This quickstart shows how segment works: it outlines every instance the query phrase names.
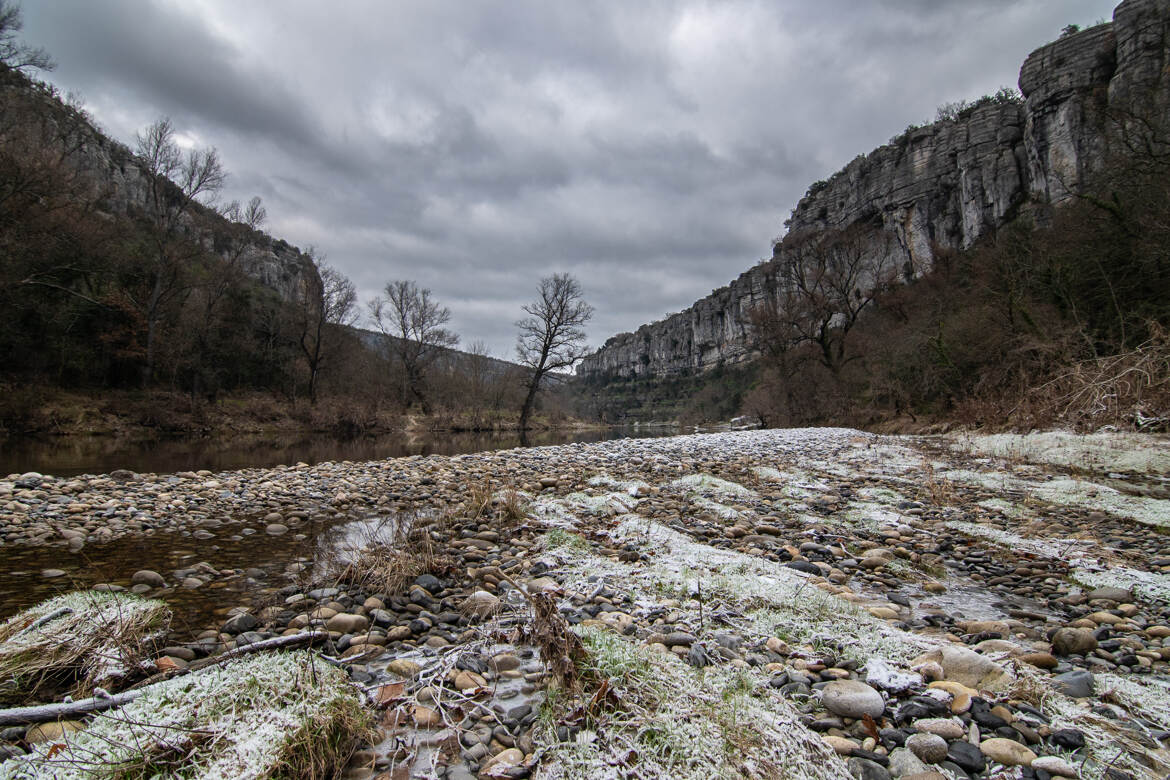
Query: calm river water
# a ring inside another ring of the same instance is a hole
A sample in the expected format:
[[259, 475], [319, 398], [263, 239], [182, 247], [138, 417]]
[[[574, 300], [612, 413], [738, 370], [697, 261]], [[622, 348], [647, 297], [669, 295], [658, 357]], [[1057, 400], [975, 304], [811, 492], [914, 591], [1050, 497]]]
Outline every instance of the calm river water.
[[[360, 461], [429, 454], [452, 455], [520, 447], [518, 434], [466, 433], [430, 433], [419, 436], [395, 433], [386, 435], [341, 439], [320, 434], [294, 438], [275, 436], [247, 436], [226, 441], [221, 438], [167, 438], [145, 441], [128, 441], [112, 437], [52, 437], [0, 442], [0, 476], [32, 471], [59, 476], [107, 473], [117, 468], [146, 473], [167, 473], [202, 470], [216, 471], [345, 460]], [[529, 443], [534, 446], [597, 441], [631, 436], [640, 437], [676, 434], [672, 429], [639, 429], [626, 428], [579, 432], [567, 431], [532, 432]]]
[[[216, 570], [237, 572], [233, 575], [216, 577], [198, 590], [170, 589], [159, 593], [175, 611], [175, 628], [180, 635], [221, 623], [228, 607], [246, 603], [280, 602], [276, 591], [298, 579], [289, 575], [288, 564], [301, 563], [311, 568], [323, 551], [344, 538], [352, 523], [312, 522], [287, 535], [274, 538], [263, 532], [264, 523], [257, 518], [254, 522], [217, 529], [212, 538], [198, 538], [190, 530], [170, 531], [89, 544], [76, 552], [58, 547], [0, 546], [0, 619], [55, 594], [104, 582], [129, 587], [130, 577], [137, 569], [153, 569], [172, 579], [172, 571], [204, 563]], [[362, 461], [420, 454], [458, 454], [519, 447], [518, 436], [452, 434], [411, 437], [401, 434], [345, 440], [323, 437], [290, 440], [257, 438], [241, 440], [177, 439], [129, 444], [105, 437], [29, 440], [0, 446], [0, 475], [33, 471], [60, 476], [106, 473], [115, 469], [160, 473], [205, 469], [212, 471], [341, 460]], [[612, 429], [603, 431], [537, 433], [530, 437], [531, 446], [668, 434], [670, 430], [645, 431]], [[58, 570], [64, 574], [47, 579], [44, 570]]]

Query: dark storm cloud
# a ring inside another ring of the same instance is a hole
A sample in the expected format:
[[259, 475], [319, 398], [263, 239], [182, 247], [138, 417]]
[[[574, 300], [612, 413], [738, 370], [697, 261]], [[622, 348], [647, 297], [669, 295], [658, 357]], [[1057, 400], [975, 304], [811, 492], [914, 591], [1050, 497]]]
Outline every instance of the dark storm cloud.
[[490, 2], [473, 0], [352, 0], [340, 3], [212, 0], [25, 0], [27, 39], [50, 49], [61, 65], [51, 78], [66, 90], [80, 89], [100, 123], [123, 141], [162, 114], [170, 115], [190, 142], [218, 147], [231, 173], [228, 198], [264, 197], [272, 233], [301, 246], [314, 245], [370, 299], [391, 278], [414, 278], [452, 308], [455, 325], [467, 341], [484, 340], [497, 355], [510, 356], [514, 321], [542, 275], [561, 270], [576, 273], [597, 313], [589, 332], [594, 343], [684, 308], [768, 254], [786, 216], [806, 187], [913, 123], [931, 120], [936, 105], [1014, 84], [1023, 57], [1071, 23], [1087, 24], [1112, 12], [1103, 0], [888, 0], [884, 3], [663, 0], [629, 3], [612, 0]]

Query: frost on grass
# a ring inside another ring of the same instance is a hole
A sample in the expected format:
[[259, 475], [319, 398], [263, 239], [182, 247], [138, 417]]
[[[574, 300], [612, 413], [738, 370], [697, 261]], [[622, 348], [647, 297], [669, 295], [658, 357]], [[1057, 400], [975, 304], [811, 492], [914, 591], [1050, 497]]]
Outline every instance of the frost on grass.
[[615, 479], [607, 475], [601, 475], [591, 478], [587, 483], [593, 487], [607, 487], [616, 489], [635, 497], [646, 494], [650, 491], [650, 485], [644, 481], [638, 480], [621, 480]]
[[34, 747], [33, 753], [0, 764], [0, 779], [9, 780], [151, 777], [175, 777], [205, 780], [225, 778], [323, 777], [345, 764], [358, 738], [366, 736], [369, 718], [343, 670], [315, 661], [308, 654], [276, 653], [243, 659], [152, 686], [142, 697], [116, 710], [96, 716], [85, 730], [67, 735], [62, 746], [45, 743]]
[[1170, 576], [1163, 574], [1143, 571], [1121, 566], [1102, 569], [1074, 564], [1074, 568], [1071, 579], [1089, 588], [1115, 587], [1130, 590], [1138, 597], [1151, 602], [1170, 604]]
[[1170, 437], [1160, 435], [1106, 432], [1083, 435], [1059, 431], [1026, 434], [1002, 434], [956, 438], [952, 443], [955, 448], [991, 456], [1022, 459], [1030, 462], [1050, 464], [1102, 472], [1107, 471], [1170, 474]]
[[813, 733], [800, 723], [800, 714], [776, 692], [756, 682], [752, 674], [718, 666], [696, 671], [669, 654], [656, 652], [603, 629], [585, 627], [578, 630], [588, 652], [584, 674], [596, 684], [606, 681], [616, 696], [616, 703], [607, 711], [600, 711], [574, 741], [558, 742], [553, 718], [544, 722], [541, 742], [546, 746], [536, 778], [583, 778], [668, 777], [681, 779], [790, 777], [811, 780], [844, 780], [851, 777], [844, 763]]
[[1001, 472], [991, 473], [967, 470], [950, 470], [940, 476], [952, 481], [978, 485], [1006, 492], [1010, 491], [1058, 505], [1082, 507], [1093, 510], [1100, 510], [1144, 524], [1157, 527], [1170, 528], [1170, 500], [1126, 495], [1112, 488], [1089, 481], [1065, 478], [1041, 482], [1020, 479]]
[[631, 511], [640, 500], [625, 492], [613, 492], [600, 495], [592, 495], [581, 492], [574, 492], [562, 498], [541, 498], [530, 507], [530, 514], [544, 524], [556, 527], [573, 528], [578, 524], [578, 513], [598, 517], [610, 517]]
[[[581, 589], [588, 589], [587, 577], [599, 575], [629, 591], [642, 603], [653, 602], [659, 594], [688, 594], [700, 587], [708, 609], [725, 606], [742, 615], [739, 628], [759, 640], [778, 635], [791, 641], [811, 643], [834, 642], [846, 656], [863, 662], [875, 654], [896, 661], [910, 659], [935, 646], [931, 640], [904, 632], [851, 604], [814, 586], [805, 576], [779, 564], [760, 557], [698, 543], [668, 527], [638, 515], [624, 515], [612, 535], [617, 542], [632, 542], [653, 553], [653, 558], [634, 567], [589, 554], [565, 554], [568, 580], [576, 579]], [[697, 605], [689, 608], [698, 624]]]
[[[1080, 777], [1084, 780], [1104, 780], [1110, 767], [1122, 770], [1141, 780], [1163, 780], [1170, 775], [1170, 753], [1140, 729], [1137, 718], [1141, 718], [1161, 729], [1170, 728], [1170, 684], [1160, 678], [1098, 674], [1095, 680], [1102, 695], [1130, 713], [1131, 719], [1114, 720], [1093, 712], [1087, 703], [1051, 692], [1044, 695], [1043, 710], [1050, 716], [1052, 728], [1076, 728], [1084, 734], [1089, 758], [1080, 765]], [[1036, 676], [1030, 669], [1023, 669], [1024, 674]]]
[[877, 469], [882, 476], [891, 475], [913, 475], [923, 467], [925, 461], [922, 454], [906, 446], [892, 443], [894, 439], [878, 437], [857, 440], [830, 460], [820, 465], [826, 472], [843, 477], [853, 477], [859, 472], [870, 473]]
[[543, 497], [531, 504], [528, 510], [530, 516], [547, 526], [575, 529], [579, 523], [579, 515], [587, 515], [595, 517], [609, 517], [631, 511], [639, 501], [628, 493], [618, 492], [597, 495], [575, 492], [561, 498]]
[[753, 491], [737, 483], [726, 480], [707, 474], [696, 474], [682, 477], [671, 482], [671, 486], [692, 495], [700, 495], [719, 498], [749, 497], [755, 495]]
[[783, 635], [797, 642], [818, 642], [831, 636], [849, 657], [862, 661], [875, 654], [894, 659], [908, 659], [933, 646], [930, 642], [899, 630], [853, 605], [816, 587], [805, 577], [791, 569], [763, 558], [695, 542], [688, 537], [663, 525], [636, 517], [626, 517], [618, 528], [617, 536], [629, 540], [642, 539], [644, 547], [657, 552], [648, 565], [644, 564], [639, 576], [651, 578], [659, 587], [676, 590], [693, 586], [695, 578], [701, 578], [704, 597], [721, 598], [729, 605], [746, 610], [754, 633], [762, 637]]
[[992, 525], [953, 520], [942, 523], [947, 527], [969, 536], [981, 538], [1002, 546], [1048, 558], [1061, 558], [1094, 545], [1092, 541], [1061, 538], [1027, 538]]
[[877, 532], [883, 529], [899, 529], [906, 525], [906, 516], [882, 504], [863, 501], [852, 501], [844, 512], [826, 519], [827, 522], [843, 523], [849, 527]]
[[775, 468], [759, 466], [752, 468], [752, 472], [759, 478], [763, 480], [779, 482], [788, 480], [790, 476]]
[[70, 689], [76, 695], [87, 695], [94, 685], [109, 685], [141, 662], [151, 643], [164, 637], [172, 615], [162, 601], [144, 599], [130, 594], [93, 591], [78, 591], [55, 597], [14, 615], [0, 626], [0, 702], [15, 703], [63, 687]]
[[983, 538], [999, 545], [1045, 558], [1065, 561], [1070, 567], [1070, 580], [1088, 588], [1116, 587], [1133, 591], [1136, 596], [1151, 602], [1170, 604], [1170, 576], [1159, 573], [1147, 572], [1120, 565], [1114, 566], [1102, 565], [1098, 560], [1096, 543], [1090, 540], [1053, 538], [1045, 539], [1027, 538], [994, 526], [958, 521], [947, 521], [945, 525], [966, 535]]
[[722, 519], [726, 520], [733, 521], [739, 518], [741, 514], [738, 510], [726, 505], [701, 496], [691, 499], [696, 506], [709, 512]]

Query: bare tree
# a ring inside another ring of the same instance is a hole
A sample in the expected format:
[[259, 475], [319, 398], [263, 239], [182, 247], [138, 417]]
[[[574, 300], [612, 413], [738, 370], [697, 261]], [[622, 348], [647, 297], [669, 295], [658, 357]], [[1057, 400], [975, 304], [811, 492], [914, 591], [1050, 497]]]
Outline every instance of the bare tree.
[[400, 362], [403, 372], [403, 404], [408, 406], [411, 396], [419, 402], [425, 415], [431, 414], [431, 405], [428, 398], [426, 383], [428, 371], [438, 357], [458, 343], [458, 336], [443, 327], [451, 318], [451, 311], [433, 300], [429, 289], [419, 288], [413, 280], [393, 280], [384, 287], [385, 297], [377, 297], [369, 303], [370, 312], [378, 328], [387, 338], [390, 350]]
[[885, 231], [857, 228], [821, 235], [796, 238], [784, 252], [776, 304], [762, 315], [769, 327], [761, 332], [776, 341], [767, 349], [782, 356], [794, 346], [805, 343], [815, 344], [820, 362], [836, 377], [842, 368], [859, 356], [849, 354], [848, 337], [864, 310], [873, 304], [878, 294], [892, 285], [897, 277], [890, 237]]
[[0, 65], [17, 70], [28, 68], [51, 70], [56, 66], [46, 51], [42, 48], [29, 47], [18, 38], [18, 34], [23, 28], [22, 10], [19, 4], [10, 0], [0, 0]]
[[525, 432], [541, 385], [548, 373], [571, 367], [586, 353], [584, 325], [592, 316], [594, 308], [584, 301], [581, 287], [575, 278], [566, 273], [543, 278], [539, 284], [539, 299], [523, 307], [523, 311], [529, 316], [518, 321], [517, 355], [520, 363], [529, 369], [525, 398], [521, 410], [519, 425], [521, 432]]
[[193, 396], [205, 390], [214, 393], [221, 368], [214, 357], [216, 323], [219, 319], [221, 304], [233, 291], [245, 287], [245, 274], [241, 264], [245, 251], [253, 245], [254, 234], [264, 223], [267, 214], [258, 195], [252, 198], [246, 207], [234, 200], [220, 212], [228, 223], [216, 233], [215, 244], [219, 259], [212, 258], [203, 269], [197, 284], [196, 318], [191, 336], [194, 365], [192, 388]]
[[340, 328], [352, 325], [356, 319], [356, 290], [351, 281], [335, 268], [322, 263], [310, 247], [307, 252], [318, 271], [319, 283], [313, 280], [302, 289], [298, 309], [298, 342], [309, 369], [309, 388], [310, 404], [315, 406], [318, 396], [318, 382], [321, 371], [332, 359], [336, 342], [334, 338]]
[[147, 173], [147, 192], [146, 215], [151, 227], [152, 254], [148, 267], [145, 292], [131, 299], [143, 318], [146, 329], [146, 360], [143, 370], [143, 385], [148, 384], [153, 375], [159, 326], [167, 306], [184, 295], [191, 287], [189, 263], [204, 250], [189, 234], [188, 227], [195, 205], [202, 199], [212, 198], [220, 190], [226, 177], [215, 149], [190, 150], [184, 155], [175, 139], [175, 130], [169, 118], [161, 118], [137, 136], [136, 152]]

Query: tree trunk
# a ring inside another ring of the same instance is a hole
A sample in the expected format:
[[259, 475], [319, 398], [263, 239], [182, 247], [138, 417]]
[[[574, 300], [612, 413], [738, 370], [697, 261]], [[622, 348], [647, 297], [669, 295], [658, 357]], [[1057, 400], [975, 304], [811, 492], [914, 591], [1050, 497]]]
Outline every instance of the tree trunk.
[[149, 314], [147, 318], [146, 361], [142, 371], [142, 385], [144, 389], [148, 387], [153, 377], [153, 372], [155, 357], [155, 348], [157, 325], [157, 319], [153, 314]]
[[528, 429], [528, 422], [534, 407], [535, 399], [542, 376], [538, 373], [535, 373], [529, 383], [528, 390], [524, 403], [522, 407], [519, 422], [519, 427], [522, 432]]

